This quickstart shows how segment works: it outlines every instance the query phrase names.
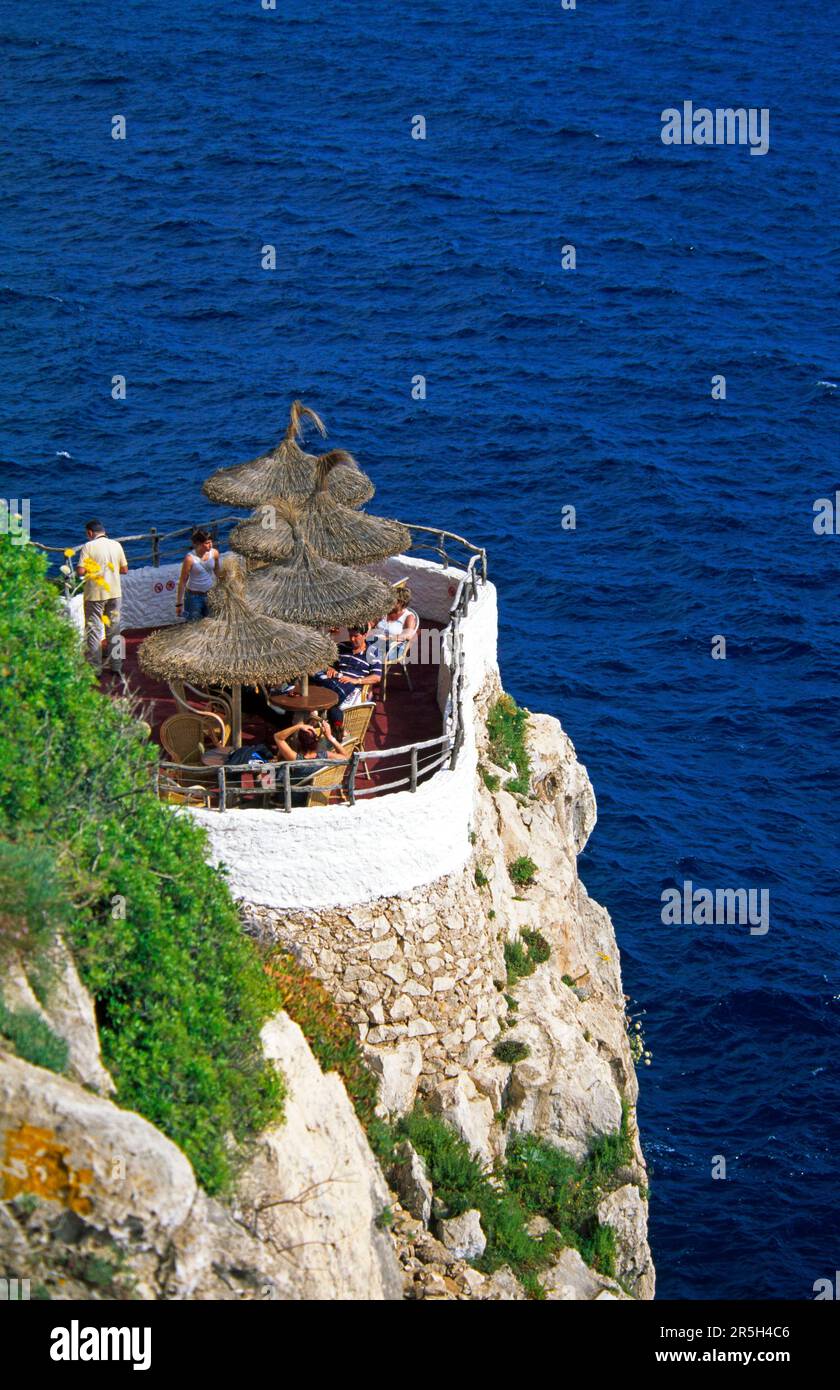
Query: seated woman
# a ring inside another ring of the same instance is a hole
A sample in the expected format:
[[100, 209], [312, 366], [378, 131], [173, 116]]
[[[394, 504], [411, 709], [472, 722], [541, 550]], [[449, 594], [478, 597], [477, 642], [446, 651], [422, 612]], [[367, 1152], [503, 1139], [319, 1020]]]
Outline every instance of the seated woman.
[[[277, 760], [290, 764], [289, 774], [292, 785], [292, 806], [307, 805], [308, 792], [302, 789], [296, 790], [296, 785], [307, 779], [321, 768], [327, 760], [345, 760], [347, 755], [342, 745], [334, 736], [327, 721], [310, 717], [275, 733], [274, 740]], [[319, 746], [325, 741], [327, 751], [321, 752]], [[296, 748], [290, 741], [295, 738]]]
[[394, 604], [387, 614], [368, 634], [368, 642], [376, 641], [381, 655], [385, 659], [393, 659], [397, 649], [410, 645], [417, 637], [420, 628], [417, 616], [408, 606], [411, 599], [411, 592], [405, 584], [400, 583], [394, 587]]

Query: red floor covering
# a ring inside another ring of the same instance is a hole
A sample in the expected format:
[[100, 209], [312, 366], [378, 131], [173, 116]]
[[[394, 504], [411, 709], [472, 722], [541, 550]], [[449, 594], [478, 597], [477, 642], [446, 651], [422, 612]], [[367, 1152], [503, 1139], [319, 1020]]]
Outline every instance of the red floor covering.
[[[403, 673], [392, 667], [388, 680], [387, 700], [378, 699], [365, 742], [365, 749], [369, 751], [391, 748], [438, 737], [442, 731], [442, 721], [436, 698], [438, 664], [416, 663], [411, 666], [412, 691]], [[138, 714], [151, 724], [155, 741], [159, 742], [159, 727], [171, 715], [177, 713], [177, 707], [167, 685], [151, 678], [138, 669], [137, 648], [153, 629], [123, 630], [126, 646], [125, 675], [131, 692], [139, 702]], [[267, 709], [264, 699], [253, 691], [243, 690], [243, 743], [270, 742], [273, 733], [284, 721]], [[371, 781], [361, 774], [358, 784], [362, 790], [407, 774], [407, 770], [396, 771], [393, 761], [370, 763]], [[114, 678], [105, 674], [102, 679], [102, 691], [114, 690]], [[424, 623], [423, 627], [432, 628], [433, 624]]]

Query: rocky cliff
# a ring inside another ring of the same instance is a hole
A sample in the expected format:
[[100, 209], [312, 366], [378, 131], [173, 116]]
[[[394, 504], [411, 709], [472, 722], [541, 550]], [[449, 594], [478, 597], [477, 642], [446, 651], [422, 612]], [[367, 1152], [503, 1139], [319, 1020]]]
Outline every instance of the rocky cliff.
[[[654, 1270], [647, 1242], [647, 1175], [634, 1118], [638, 1087], [627, 1027], [617, 944], [609, 914], [589, 897], [577, 873], [577, 858], [595, 825], [596, 805], [590, 781], [560, 723], [548, 716], [530, 715], [526, 729], [531, 778], [528, 795], [513, 795], [503, 788], [511, 770], [494, 767], [488, 758], [486, 733], [478, 734], [482, 773], [476, 783], [471, 860], [463, 870], [407, 895], [353, 908], [290, 913], [244, 903], [243, 919], [257, 938], [280, 942], [324, 982], [355, 1023], [369, 1064], [381, 1079], [381, 1111], [390, 1118], [406, 1114], [418, 1100], [458, 1131], [476, 1157], [489, 1166], [503, 1157], [512, 1134], [533, 1134], [583, 1160], [593, 1140], [628, 1126], [632, 1155], [617, 1174], [599, 1209], [599, 1219], [614, 1232], [618, 1287], [637, 1298], [653, 1298]], [[614, 1284], [577, 1269], [578, 1252], [566, 1251], [564, 1277], [553, 1280], [566, 1297], [594, 1297]], [[523, 935], [542, 940], [542, 962], [512, 986], [504, 948], [523, 940]], [[446, 1268], [436, 1269], [434, 1296], [478, 1296], [478, 1284], [439, 1287]], [[478, 728], [501, 691], [493, 678], [480, 691]], [[510, 873], [517, 861], [535, 866], [533, 880], [517, 886]], [[431, 1259], [424, 1260], [413, 1294], [422, 1296]], [[503, 1042], [519, 1044], [522, 1060], [510, 1062]], [[409, 1238], [403, 1246], [404, 1263], [417, 1265]]]
[[[595, 801], [588, 778], [559, 724], [544, 716], [530, 716], [527, 736], [532, 775], [527, 796], [488, 788], [509, 775], [486, 759], [476, 786], [471, 860], [462, 871], [408, 895], [348, 909], [282, 914], [255, 904], [241, 904], [246, 929], [264, 941], [280, 942], [324, 983], [352, 1021], [380, 1086], [380, 1111], [393, 1122], [418, 1103], [457, 1133], [486, 1170], [499, 1163], [519, 1135], [535, 1136], [583, 1163], [592, 1143], [625, 1130], [629, 1146], [623, 1162], [598, 1192], [597, 1224], [611, 1228], [611, 1272], [588, 1267], [577, 1248], [562, 1248], [540, 1278], [548, 1299], [651, 1298], [655, 1279], [646, 1237], [646, 1172], [633, 1118], [637, 1084], [628, 1036], [615, 936], [607, 913], [588, 898], [575, 862], [595, 823]], [[281, 1012], [262, 1031], [263, 1050], [286, 1078], [285, 1119], [257, 1138], [225, 1203], [203, 1193], [184, 1154], [146, 1120], [113, 1104], [113, 1086], [100, 1058], [93, 1009], [66, 951], [59, 946], [48, 1000], [39, 1003], [19, 962], [6, 970], [2, 988], [6, 1007], [36, 1011], [70, 1047], [64, 1075], [55, 1075], [0, 1049], [0, 1270], [52, 1298], [517, 1299], [527, 1296], [510, 1268], [482, 1274], [473, 1267], [487, 1243], [478, 1210], [448, 1217], [422, 1158], [409, 1142], [399, 1144], [385, 1180], [337, 1073], [323, 1074], [298, 1026]], [[478, 697], [481, 717], [500, 691], [491, 680]], [[530, 1228], [538, 1233], [550, 1224], [538, 1215]], [[510, 865], [527, 865], [515, 883]]]

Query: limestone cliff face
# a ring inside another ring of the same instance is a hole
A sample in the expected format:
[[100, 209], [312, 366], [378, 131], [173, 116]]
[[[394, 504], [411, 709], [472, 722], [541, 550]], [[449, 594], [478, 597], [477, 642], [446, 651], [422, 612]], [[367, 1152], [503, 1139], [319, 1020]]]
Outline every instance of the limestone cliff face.
[[[589, 779], [559, 723], [549, 716], [531, 715], [527, 727], [532, 780], [528, 797], [489, 791], [480, 777], [476, 781], [471, 860], [463, 870], [406, 895], [350, 908], [289, 913], [243, 903], [245, 924], [259, 938], [279, 941], [324, 982], [356, 1024], [369, 1063], [381, 1078], [381, 1109], [392, 1117], [410, 1109], [419, 1095], [460, 1134], [487, 1165], [502, 1156], [511, 1133], [532, 1132], [582, 1159], [594, 1137], [616, 1133], [622, 1123], [622, 1103], [630, 1107], [634, 1158], [598, 1213], [615, 1231], [618, 1279], [637, 1298], [653, 1297], [654, 1272], [647, 1241], [646, 1171], [634, 1120], [637, 1080], [628, 1038], [617, 944], [609, 914], [589, 897], [577, 874], [577, 858], [595, 825], [596, 805]], [[508, 1009], [504, 946], [524, 931], [539, 931], [550, 946], [550, 957], [516, 986], [516, 1014]], [[586, 1279], [571, 1280], [566, 1269], [554, 1297], [595, 1298], [609, 1286], [590, 1270]], [[511, 1066], [499, 1062], [493, 1047], [503, 1038], [525, 1043], [530, 1055]], [[537, 865], [535, 881], [525, 889], [514, 886], [508, 866], [525, 855]], [[497, 680], [489, 680], [477, 699], [481, 715], [500, 692]], [[504, 778], [508, 770], [491, 768], [481, 747], [485, 769]], [[566, 1266], [574, 1267], [578, 1252], [566, 1252]], [[459, 1291], [448, 1296], [506, 1296]]]
[[[476, 776], [470, 861], [459, 871], [406, 895], [348, 908], [290, 913], [242, 903], [244, 925], [257, 936], [282, 942], [324, 983], [354, 1022], [369, 1062], [381, 1079], [381, 1111], [394, 1118], [410, 1109], [418, 1096], [457, 1131], [487, 1166], [502, 1156], [513, 1133], [532, 1132], [581, 1159], [594, 1137], [616, 1133], [629, 1105], [635, 1154], [598, 1207], [599, 1220], [615, 1232], [616, 1280], [588, 1268], [576, 1250], [566, 1248], [542, 1280], [548, 1300], [652, 1298], [655, 1278], [647, 1242], [646, 1168], [632, 1118], [638, 1087], [628, 1039], [616, 940], [608, 914], [589, 898], [577, 872], [577, 857], [595, 824], [595, 796], [571, 743], [556, 720], [535, 714], [527, 725], [532, 778], [528, 797], [491, 790]], [[263, 1048], [284, 1074], [288, 1091], [284, 1121], [257, 1138], [231, 1201], [222, 1204], [203, 1193], [184, 1154], [147, 1121], [114, 1105], [112, 1081], [101, 1061], [93, 1009], [66, 950], [58, 944], [50, 998], [39, 1005], [19, 961], [6, 968], [1, 990], [9, 1008], [34, 1008], [69, 1045], [68, 1076], [56, 1076], [0, 1050], [0, 1271], [41, 1285], [53, 1298], [284, 1299], [522, 1299], [525, 1293], [509, 1269], [483, 1276], [470, 1265], [483, 1237], [474, 1212], [459, 1221], [436, 1221], [432, 1188], [416, 1155], [403, 1151], [387, 1186], [337, 1074], [323, 1075], [297, 1025], [280, 1013], [263, 1030]], [[547, 958], [514, 986], [517, 1008], [510, 1008], [504, 946], [536, 929], [551, 948]], [[508, 866], [525, 855], [537, 866], [533, 884], [515, 887]], [[493, 1049], [504, 1039], [526, 1044], [529, 1055], [512, 1065], [501, 1062]], [[477, 697], [479, 717], [500, 692], [492, 677]], [[396, 1214], [390, 1233], [380, 1227], [386, 1207]]]
[[[30, 1280], [31, 1295], [56, 1299], [332, 1299], [375, 1300], [403, 1298], [403, 1279], [391, 1239], [377, 1224], [391, 1197], [339, 1077], [322, 1074], [299, 1028], [281, 1012], [262, 1031], [265, 1054], [282, 1069], [288, 1088], [284, 1121], [258, 1136], [229, 1204], [214, 1200], [201, 1191], [185, 1154], [150, 1123], [89, 1088], [93, 1078], [105, 1094], [112, 1088], [103, 1068], [84, 1085], [78, 1080], [49, 1072], [0, 1050], [0, 1268], [6, 1277]], [[43, 1011], [55, 1033], [64, 1029], [98, 1059], [98, 1041], [89, 998], [82, 993], [72, 1020], [59, 997], [56, 1012]]]

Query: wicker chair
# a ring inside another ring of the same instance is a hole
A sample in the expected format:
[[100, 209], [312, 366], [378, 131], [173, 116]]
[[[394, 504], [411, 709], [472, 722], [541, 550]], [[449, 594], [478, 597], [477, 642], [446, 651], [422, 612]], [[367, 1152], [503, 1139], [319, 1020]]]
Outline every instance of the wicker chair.
[[214, 733], [222, 746], [226, 739], [226, 727], [221, 717], [209, 711], [201, 714], [176, 714], [165, 720], [160, 730], [161, 744], [171, 761], [185, 767], [203, 767], [202, 758], [205, 740], [212, 740]]
[[[343, 722], [343, 737], [342, 742], [348, 755], [357, 748], [364, 752], [364, 744], [376, 703], [368, 701], [352, 707], [344, 713]], [[371, 774], [366, 761], [363, 765], [366, 777], [370, 782]]]
[[307, 790], [309, 794], [307, 802], [307, 806], [328, 805], [334, 791], [340, 790], [349, 767], [349, 763], [334, 761], [320, 770], [311, 777], [301, 789]]
[[420, 624], [419, 615], [414, 610], [408, 608], [407, 612], [412, 614], [416, 620], [417, 625], [408, 639], [393, 639], [388, 643], [382, 663], [383, 670], [382, 687], [382, 700], [386, 700], [387, 694], [388, 674], [390, 669], [396, 667], [401, 669], [405, 675], [409, 690], [413, 689], [409, 667], [409, 658], [412, 647], [417, 639], [419, 632]]
[[224, 744], [229, 741], [232, 722], [232, 709], [230, 701], [221, 692], [214, 690], [205, 692], [183, 681], [169, 681], [169, 688], [179, 712], [187, 715], [213, 713], [221, 719], [225, 727]]

